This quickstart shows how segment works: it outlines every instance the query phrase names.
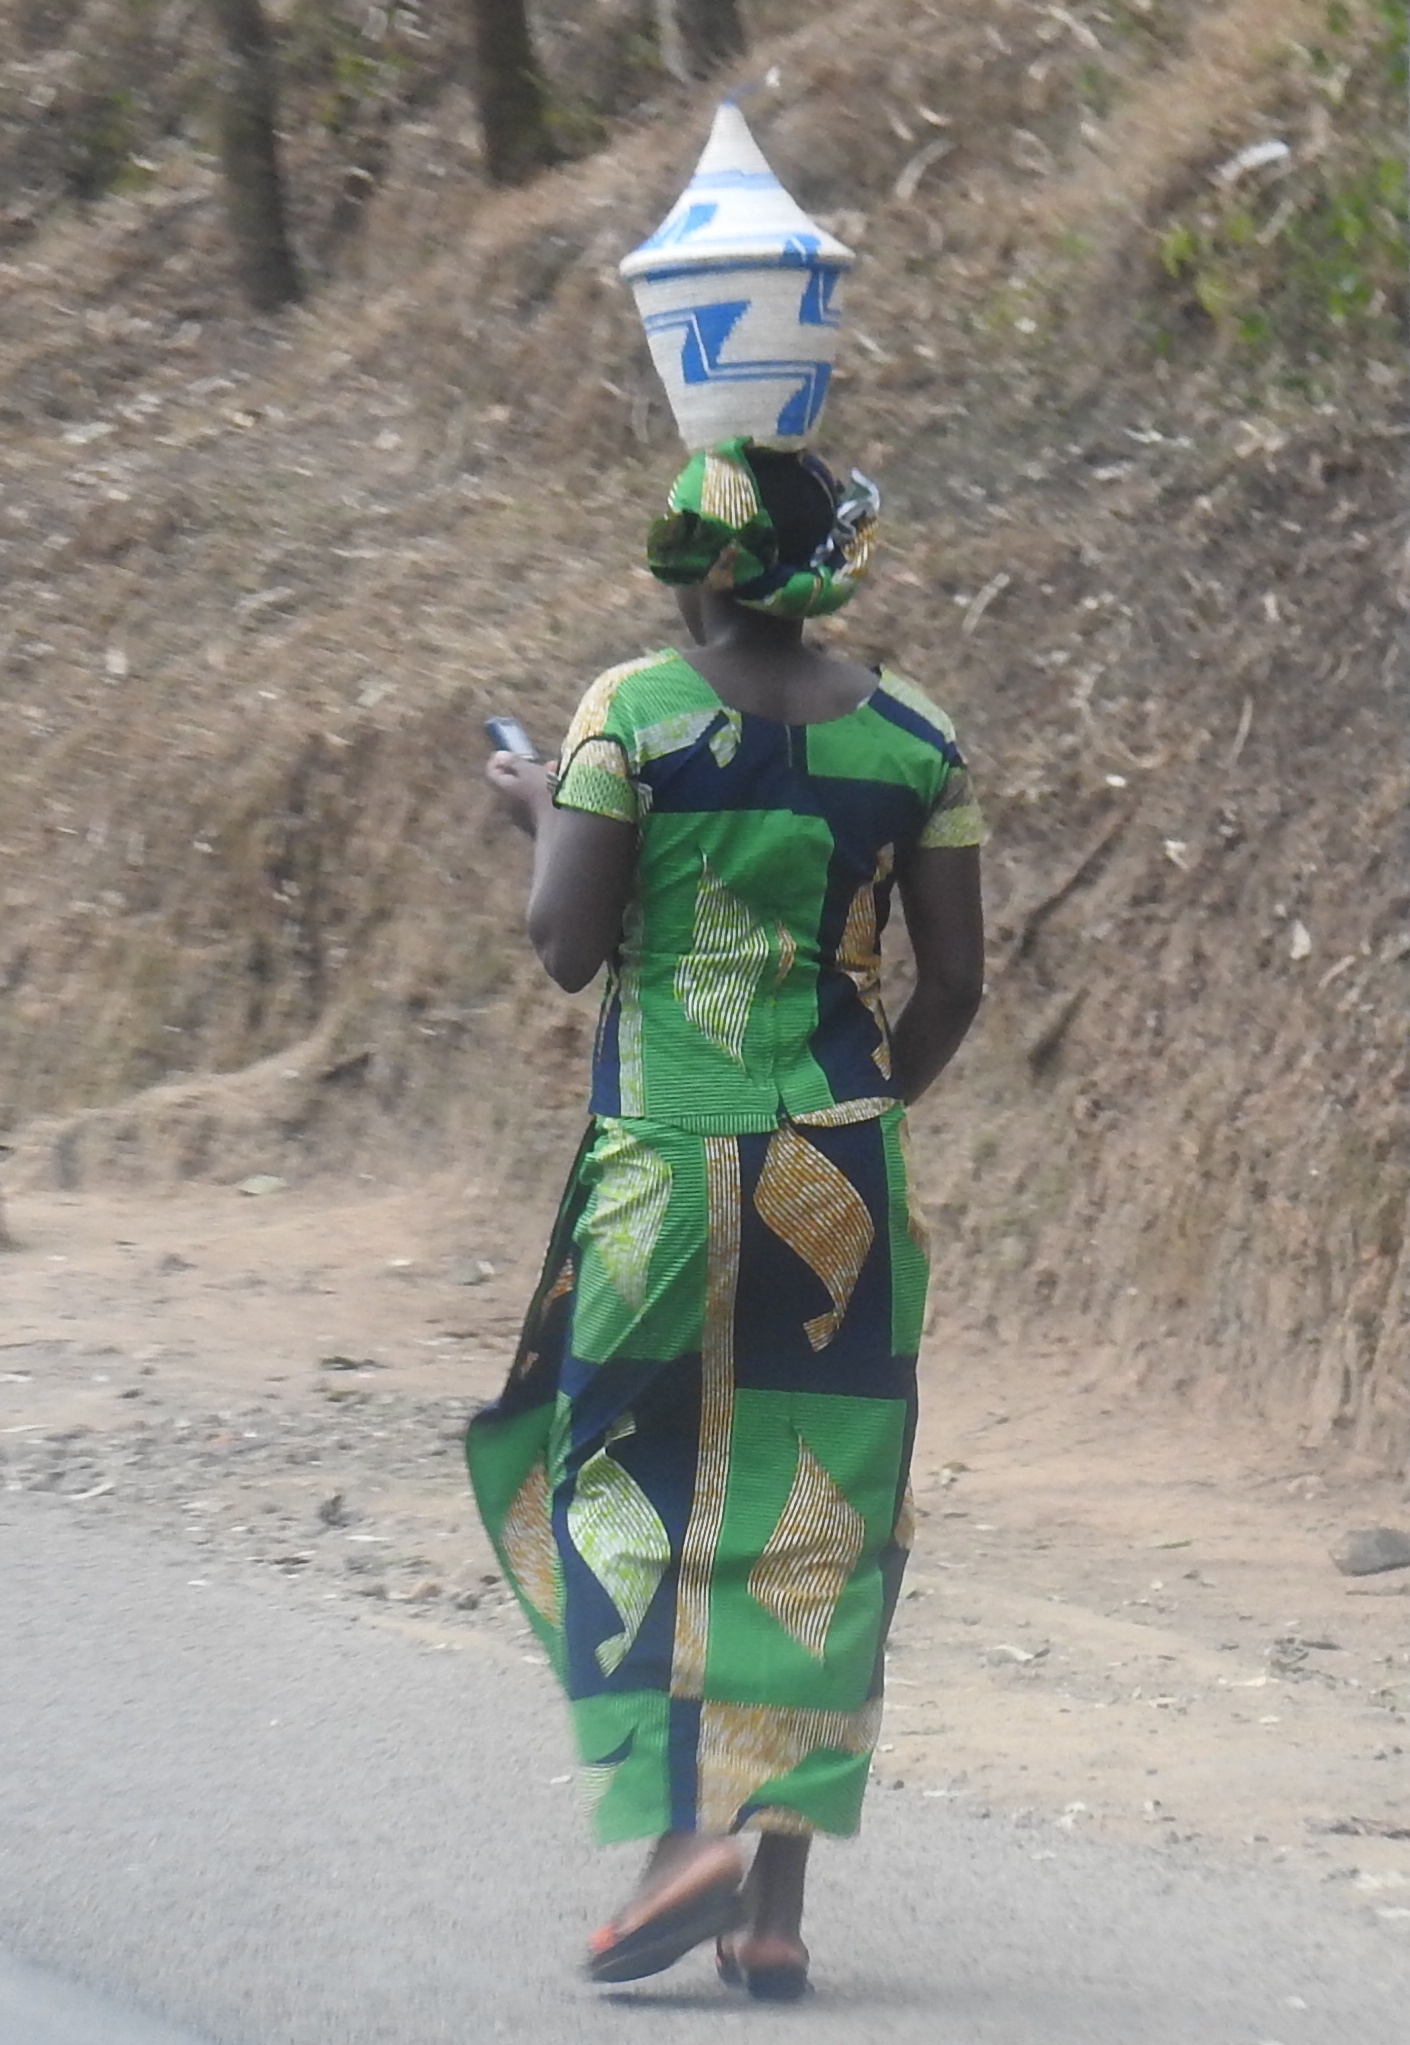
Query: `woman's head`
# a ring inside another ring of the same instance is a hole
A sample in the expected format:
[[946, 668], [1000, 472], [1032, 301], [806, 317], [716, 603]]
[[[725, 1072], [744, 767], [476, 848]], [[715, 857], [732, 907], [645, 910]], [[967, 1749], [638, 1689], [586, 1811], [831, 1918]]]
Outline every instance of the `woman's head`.
[[807, 565], [831, 535], [838, 494], [835, 480], [817, 459], [760, 447], [749, 448], [745, 459], [753, 476], [761, 504], [772, 524], [780, 563]]
[[654, 522], [648, 537], [648, 563], [657, 578], [677, 588], [699, 587], [730, 596], [747, 607], [773, 616], [799, 619], [836, 610], [848, 601], [869, 565], [880, 498], [874, 486], [854, 471], [850, 491], [814, 456], [773, 451], [739, 439], [695, 455], [673, 485], [668, 513]]

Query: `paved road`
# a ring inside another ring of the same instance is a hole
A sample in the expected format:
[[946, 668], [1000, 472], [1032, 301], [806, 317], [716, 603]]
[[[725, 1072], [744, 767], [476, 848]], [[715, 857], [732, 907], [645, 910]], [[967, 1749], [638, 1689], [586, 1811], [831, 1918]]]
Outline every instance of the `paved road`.
[[0, 1950], [0, 2045], [289, 2045], [480, 2045], [500, 2037], [547, 2045], [696, 2045], [717, 2037], [790, 2038], [945, 2045], [1403, 2045], [1410, 1994], [1410, 1924], [1364, 1917], [1327, 1893], [989, 1820], [907, 1791], [878, 1793], [861, 1843], [822, 1851], [811, 1923], [820, 1992], [801, 2015], [725, 1998], [700, 1954], [657, 1982], [606, 1997], [574, 1979], [584, 1932], [626, 1876], [621, 1856], [591, 1856], [583, 1839], [547, 1675], [492, 1644], [445, 1652], [185, 1554], [125, 1525], [108, 1501], [78, 1507], [22, 1494], [0, 1497]]
[[203, 2045], [191, 2035], [124, 2008], [60, 1978], [0, 1955], [0, 2045]]

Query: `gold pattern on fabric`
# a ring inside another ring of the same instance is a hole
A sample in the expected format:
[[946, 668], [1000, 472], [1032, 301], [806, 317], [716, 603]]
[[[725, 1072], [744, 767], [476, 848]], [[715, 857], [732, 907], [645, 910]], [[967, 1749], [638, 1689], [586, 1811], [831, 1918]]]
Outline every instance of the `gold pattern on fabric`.
[[862, 1553], [865, 1539], [865, 1521], [800, 1437], [792, 1487], [776, 1525], [749, 1575], [748, 1592], [806, 1652], [821, 1662], [824, 1656], [827, 1634], [840, 1599]]
[[[819, 1749], [829, 1749], [860, 1757], [870, 1755], [879, 1734], [882, 1708], [878, 1698], [854, 1712], [833, 1712], [707, 1701], [702, 1705], [699, 1743], [697, 1824], [702, 1831], [727, 1834], [734, 1829], [740, 1813], [765, 1785], [785, 1776]], [[758, 1829], [807, 1833], [814, 1828], [797, 1812], [781, 1806], [762, 1810], [749, 1822]]]
[[617, 985], [619, 1008], [618, 1032], [619, 1100], [621, 1115], [626, 1118], [644, 1117], [646, 1110], [644, 1063], [644, 1025], [639, 964], [643, 933], [643, 911], [639, 894], [634, 893], [628, 903], [623, 919], [622, 964]]
[[949, 774], [939, 797], [924, 825], [917, 843], [923, 849], [967, 848], [984, 845], [987, 835], [982, 813], [974, 792], [971, 778], [967, 768], [954, 768]]
[[642, 764], [664, 758], [693, 744], [708, 730], [718, 713], [710, 708], [680, 712], [638, 730], [635, 737], [635, 749], [639, 760]]
[[735, 758], [742, 740], [742, 718], [740, 712], [725, 705], [723, 723], [710, 739], [709, 748], [718, 766], [724, 768]]
[[743, 1065], [743, 1046], [753, 1002], [773, 952], [768, 929], [714, 872], [707, 859], [703, 859], [697, 895], [691, 950], [680, 959], [674, 979], [674, 992], [687, 1017], [707, 1039], [737, 1063]]
[[751, 473], [743, 463], [706, 453], [700, 487], [699, 511], [702, 518], [715, 520], [736, 530], [742, 530], [757, 516], [761, 507], [757, 490]]
[[[568, 1532], [574, 1546], [610, 1598], [623, 1622], [623, 1631], [597, 1644], [596, 1657], [604, 1675], [613, 1674], [635, 1641], [653, 1597], [670, 1563], [670, 1534], [643, 1490], [605, 1447], [586, 1461], [578, 1473], [567, 1515]], [[630, 1424], [614, 1429], [612, 1439], [619, 1439], [631, 1430]]]
[[602, 1173], [587, 1220], [588, 1237], [615, 1291], [627, 1306], [639, 1312], [646, 1301], [650, 1262], [669, 1209], [672, 1180], [671, 1164], [653, 1148], [615, 1122], [604, 1126], [594, 1150]]
[[723, 547], [705, 576], [703, 586], [713, 590], [728, 592], [734, 588], [737, 560], [741, 550], [738, 541], [732, 541]]
[[859, 582], [867, 576], [875, 553], [878, 533], [878, 522], [873, 518], [860, 525], [846, 547], [844, 565], [840, 575], [852, 582]]
[[511, 1363], [506, 1385], [506, 1390], [520, 1385], [531, 1375], [539, 1360], [537, 1351], [521, 1347]]
[[500, 1540], [509, 1568], [523, 1596], [551, 1627], [559, 1624], [559, 1599], [557, 1565], [552, 1530], [546, 1465], [542, 1458], [535, 1461], [511, 1502], [500, 1530]]
[[805, 1261], [828, 1290], [833, 1309], [804, 1323], [805, 1330], [815, 1351], [823, 1349], [836, 1335], [875, 1235], [868, 1207], [845, 1174], [792, 1128], [782, 1128], [771, 1137], [753, 1200], [765, 1224]]
[[798, 947], [796, 941], [785, 923], [779, 920], [775, 926], [778, 954], [778, 965], [774, 984], [776, 992], [781, 987], [791, 971], [796, 960]]
[[543, 1296], [540, 1312], [545, 1312], [558, 1300], [571, 1294], [575, 1283], [575, 1271], [571, 1256], [565, 1259], [551, 1286]]
[[560, 807], [578, 810], [631, 824], [637, 823], [639, 808], [636, 790], [628, 772], [625, 754], [617, 741], [601, 737], [586, 739], [571, 756], [565, 753], [566, 764], [557, 782], [555, 800]]
[[903, 1116], [898, 1123], [897, 1138], [904, 1173], [907, 1209], [907, 1232], [913, 1244], [928, 1261], [930, 1254], [930, 1227], [919, 1201], [908, 1119]]
[[704, 1138], [707, 1211], [706, 1295], [702, 1336], [702, 1392], [698, 1458], [694, 1490], [680, 1558], [671, 1694], [678, 1698], [698, 1698], [703, 1694], [708, 1642], [710, 1584], [716, 1548], [723, 1522], [730, 1453], [734, 1400], [734, 1319], [740, 1255], [741, 1195], [738, 1144], [728, 1136]]
[[950, 745], [956, 745], [956, 732], [952, 720], [917, 686], [888, 668], [882, 676], [882, 686], [886, 692], [925, 721]]
[[610, 668], [597, 677], [585, 692], [576, 709], [565, 738], [560, 758], [570, 762], [581, 746], [590, 740], [602, 738], [616, 692], [628, 678], [654, 667], [660, 658], [659, 654], [650, 654]]
[[800, 1112], [791, 1117], [795, 1125], [816, 1128], [838, 1128], [876, 1119], [896, 1109], [899, 1101], [893, 1096], [867, 1097], [835, 1104], [827, 1108]]
[[612, 1783], [619, 1763], [585, 1763], [579, 1768], [578, 1781], [580, 1794], [586, 1817], [590, 1819]]
[[836, 955], [837, 967], [851, 979], [860, 999], [871, 1015], [880, 1039], [871, 1054], [883, 1078], [891, 1078], [892, 1066], [889, 1033], [882, 1004], [877, 904], [875, 890], [887, 880], [894, 866], [894, 848], [888, 845], [881, 850], [872, 881], [857, 890], [848, 911]]

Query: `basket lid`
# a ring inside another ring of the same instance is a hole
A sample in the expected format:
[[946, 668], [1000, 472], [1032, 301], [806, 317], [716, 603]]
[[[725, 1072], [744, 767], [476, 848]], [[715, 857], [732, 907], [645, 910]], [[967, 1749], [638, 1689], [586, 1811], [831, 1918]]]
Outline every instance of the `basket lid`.
[[709, 268], [740, 262], [788, 267], [813, 264], [838, 269], [851, 268], [855, 253], [808, 217], [775, 176], [734, 100], [726, 100], [718, 109], [708, 141], [685, 191], [656, 232], [621, 262], [620, 272], [630, 282], [663, 270]]

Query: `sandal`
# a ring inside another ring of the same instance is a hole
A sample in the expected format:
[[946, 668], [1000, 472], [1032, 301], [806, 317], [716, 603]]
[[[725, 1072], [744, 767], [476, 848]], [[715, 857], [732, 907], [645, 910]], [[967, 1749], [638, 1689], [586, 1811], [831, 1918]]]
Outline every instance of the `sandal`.
[[715, 1881], [681, 1903], [658, 1912], [624, 1935], [609, 1926], [595, 1932], [589, 1942], [588, 1977], [597, 1984], [610, 1985], [634, 1981], [664, 1971], [696, 1946], [736, 1928], [743, 1919], [745, 1908], [738, 1877]]
[[716, 1942], [716, 1965], [719, 1978], [725, 1985], [744, 1989], [755, 1999], [763, 2001], [790, 2002], [800, 2000], [809, 1990], [808, 1961], [790, 1962], [750, 1969], [741, 1964], [733, 1947], [727, 1945], [721, 1935]]

